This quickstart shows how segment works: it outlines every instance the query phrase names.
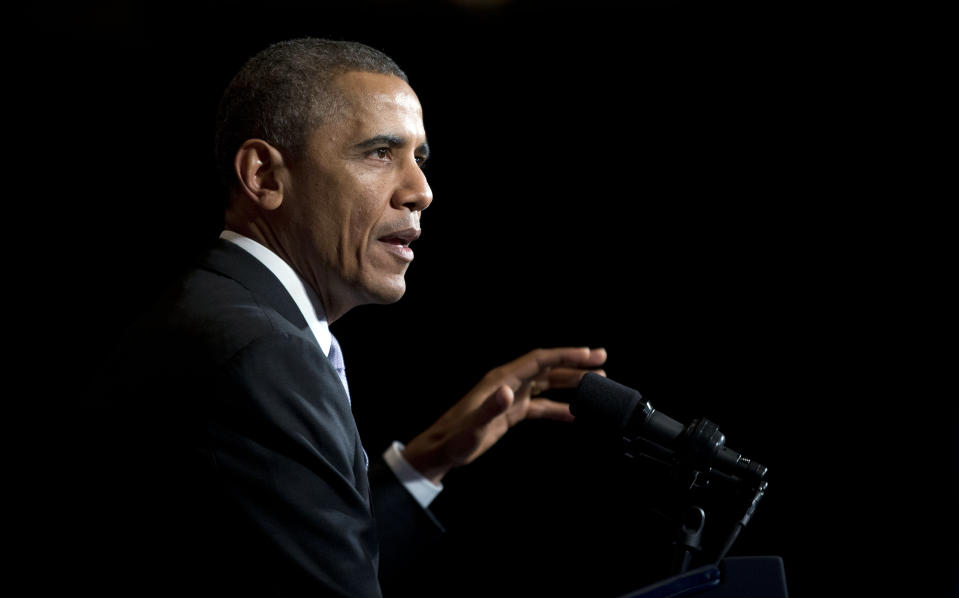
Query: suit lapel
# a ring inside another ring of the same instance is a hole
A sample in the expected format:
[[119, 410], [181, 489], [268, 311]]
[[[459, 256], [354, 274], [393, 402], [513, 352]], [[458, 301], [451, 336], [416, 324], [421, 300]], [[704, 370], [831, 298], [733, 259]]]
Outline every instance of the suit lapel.
[[[297, 305], [280, 281], [267, 267], [246, 251], [231, 242], [220, 239], [200, 260], [201, 267], [218, 273], [236, 281], [258, 297], [263, 299], [282, 316], [307, 335], [319, 349], [319, 345]], [[361, 480], [359, 491], [368, 492], [368, 484], [366, 480], [366, 465], [359, 433], [355, 426], [355, 420], [350, 417], [356, 440], [354, 449], [356, 454], [354, 468], [357, 480]], [[326, 367], [339, 384], [339, 376], [327, 361]], [[348, 403], [345, 390], [338, 384], [342, 391], [342, 399]]]

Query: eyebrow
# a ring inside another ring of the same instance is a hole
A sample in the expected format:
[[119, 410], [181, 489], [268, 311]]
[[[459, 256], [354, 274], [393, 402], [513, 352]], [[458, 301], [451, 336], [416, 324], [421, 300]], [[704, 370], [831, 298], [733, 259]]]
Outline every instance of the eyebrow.
[[[406, 146], [407, 141], [404, 137], [397, 135], [384, 134], [375, 136], [360, 142], [354, 146], [354, 149], [361, 151], [374, 149], [381, 146], [386, 145], [393, 148]], [[430, 156], [429, 144], [425, 142], [416, 148], [416, 153], [425, 160]]]

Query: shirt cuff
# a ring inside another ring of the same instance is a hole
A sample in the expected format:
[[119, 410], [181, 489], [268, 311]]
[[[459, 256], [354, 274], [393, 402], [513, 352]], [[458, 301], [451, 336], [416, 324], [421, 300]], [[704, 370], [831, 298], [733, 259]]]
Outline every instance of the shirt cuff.
[[427, 508], [443, 489], [443, 485], [432, 483], [407, 462], [402, 455], [405, 445], [395, 440], [390, 447], [383, 454], [384, 460], [406, 489], [423, 508]]

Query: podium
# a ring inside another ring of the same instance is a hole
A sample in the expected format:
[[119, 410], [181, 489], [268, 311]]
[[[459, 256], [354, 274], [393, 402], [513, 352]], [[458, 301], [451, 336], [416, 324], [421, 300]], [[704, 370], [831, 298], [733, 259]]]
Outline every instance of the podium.
[[679, 598], [692, 597], [715, 598], [788, 598], [782, 558], [775, 556], [753, 556], [751, 557], [731, 557], [723, 559], [718, 565], [708, 565], [691, 570], [622, 596], [619, 598]]

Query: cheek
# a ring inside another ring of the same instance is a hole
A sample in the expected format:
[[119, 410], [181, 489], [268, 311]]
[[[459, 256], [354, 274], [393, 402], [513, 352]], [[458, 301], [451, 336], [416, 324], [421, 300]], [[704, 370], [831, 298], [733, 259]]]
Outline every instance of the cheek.
[[356, 246], [363, 235], [364, 223], [369, 220], [368, 208], [361, 200], [363, 190], [357, 186], [355, 181], [347, 180], [337, 173], [327, 173], [312, 189], [307, 210], [310, 212], [309, 220], [315, 228], [315, 235], [323, 237], [322, 242], [327, 245], [335, 245], [342, 256], [353, 254], [352, 248]]
[[378, 196], [375, 189], [365, 188], [353, 196], [348, 215], [348, 230], [353, 243], [362, 250], [370, 243], [376, 240], [376, 230], [383, 217], [384, 203], [377, 200]]

